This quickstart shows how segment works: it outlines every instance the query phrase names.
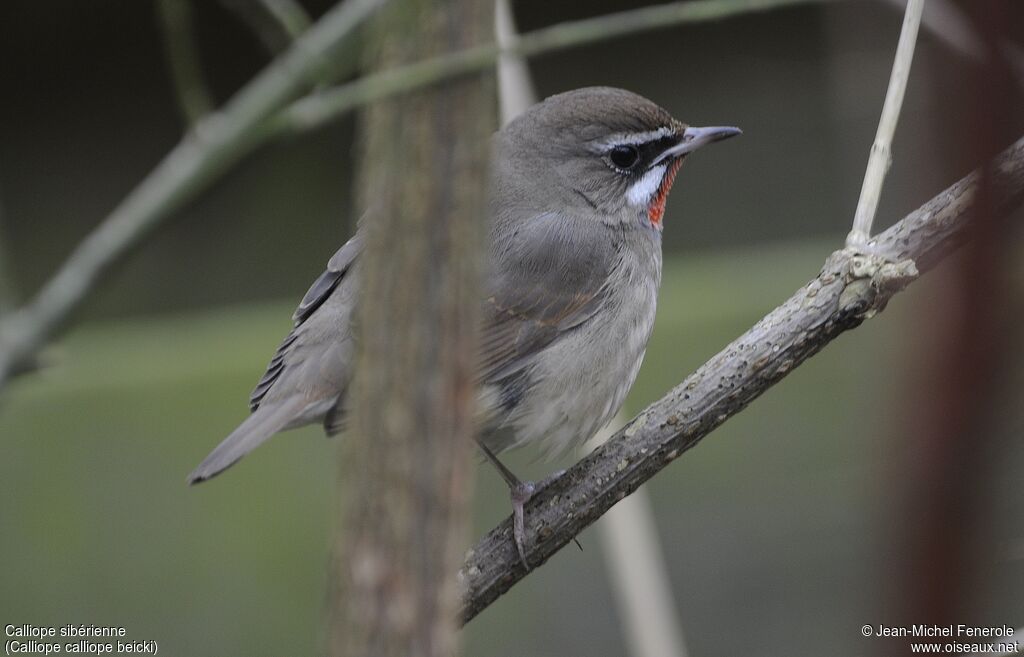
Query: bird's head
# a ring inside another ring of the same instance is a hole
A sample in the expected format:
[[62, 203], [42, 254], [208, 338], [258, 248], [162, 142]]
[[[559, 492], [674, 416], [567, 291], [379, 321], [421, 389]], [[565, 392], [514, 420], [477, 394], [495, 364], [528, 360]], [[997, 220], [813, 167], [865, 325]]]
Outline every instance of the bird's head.
[[615, 88], [593, 87], [556, 94], [526, 111], [499, 132], [495, 184], [502, 203], [518, 206], [523, 210], [542, 212], [556, 207], [575, 214], [595, 216], [605, 222], [639, 222], [660, 230], [667, 196], [683, 159], [701, 146], [740, 134], [738, 127], [692, 127], [672, 117], [667, 111], [638, 94]]

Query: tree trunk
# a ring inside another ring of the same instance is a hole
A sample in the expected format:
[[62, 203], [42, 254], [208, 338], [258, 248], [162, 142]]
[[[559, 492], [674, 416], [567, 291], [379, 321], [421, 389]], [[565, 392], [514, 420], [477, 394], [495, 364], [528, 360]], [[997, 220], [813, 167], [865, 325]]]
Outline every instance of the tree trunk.
[[[363, 284], [359, 326], [361, 353], [352, 395], [352, 419], [342, 456], [342, 497], [345, 507], [338, 545], [330, 648], [334, 656], [450, 656], [456, 653], [457, 571], [466, 542], [467, 506], [471, 488], [472, 416], [475, 403], [474, 364], [479, 296], [478, 281], [486, 214], [487, 165], [495, 112], [490, 76], [477, 74], [371, 106], [362, 116], [361, 206], [369, 210], [362, 223], [367, 242], [361, 261]], [[392, 4], [379, 16], [369, 37], [371, 67], [390, 68], [490, 40], [492, 3], [473, 0], [408, 0]]]

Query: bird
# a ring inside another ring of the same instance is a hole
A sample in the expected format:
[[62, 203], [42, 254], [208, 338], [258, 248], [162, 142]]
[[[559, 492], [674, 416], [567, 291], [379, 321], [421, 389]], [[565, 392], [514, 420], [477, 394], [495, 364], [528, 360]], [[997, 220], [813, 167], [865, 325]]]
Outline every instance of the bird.
[[[532, 444], [551, 456], [588, 440], [616, 414], [637, 377], [653, 327], [661, 276], [663, 219], [667, 197], [684, 159], [701, 146], [742, 134], [736, 127], [691, 127], [642, 95], [611, 87], [586, 87], [547, 97], [504, 126], [493, 137], [486, 240], [487, 273], [483, 281], [479, 351], [476, 363], [478, 446], [509, 486], [513, 510], [513, 537], [522, 563], [526, 567], [523, 507], [541, 486], [519, 480], [497, 457], [504, 450]], [[251, 414], [208, 455], [187, 478], [193, 485], [219, 474], [276, 433], [307, 424], [322, 423], [328, 436], [343, 430], [357, 347], [354, 324], [360, 297], [360, 258], [364, 240], [361, 229], [329, 259], [326, 270], [315, 280], [293, 314], [293, 327], [283, 340], [249, 398]]]

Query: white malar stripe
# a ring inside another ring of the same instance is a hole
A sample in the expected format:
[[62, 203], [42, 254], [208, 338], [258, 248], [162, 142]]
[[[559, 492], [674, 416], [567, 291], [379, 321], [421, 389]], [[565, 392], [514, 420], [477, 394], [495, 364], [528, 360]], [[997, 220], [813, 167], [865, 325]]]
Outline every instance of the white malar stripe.
[[627, 196], [628, 201], [631, 205], [645, 207], [649, 206], [662, 181], [667, 169], [667, 165], [660, 165], [651, 168], [636, 182], [628, 189]]

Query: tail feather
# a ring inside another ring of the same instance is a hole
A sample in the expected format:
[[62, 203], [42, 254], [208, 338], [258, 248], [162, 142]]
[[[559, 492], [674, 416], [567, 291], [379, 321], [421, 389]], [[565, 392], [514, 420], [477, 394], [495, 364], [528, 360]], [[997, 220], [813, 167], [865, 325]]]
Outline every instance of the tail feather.
[[293, 397], [271, 404], [262, 404], [212, 451], [188, 476], [188, 484], [195, 484], [212, 478], [232, 465], [272, 436], [286, 427], [305, 406], [306, 402], [300, 397]]

